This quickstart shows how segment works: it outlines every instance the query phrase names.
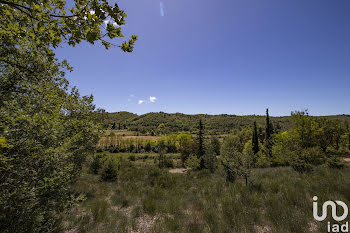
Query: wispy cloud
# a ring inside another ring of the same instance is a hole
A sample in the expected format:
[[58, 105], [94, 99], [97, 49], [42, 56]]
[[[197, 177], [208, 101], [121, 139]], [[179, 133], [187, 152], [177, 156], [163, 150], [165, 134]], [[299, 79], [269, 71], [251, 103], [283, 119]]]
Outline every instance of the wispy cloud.
[[140, 104], [144, 103], [144, 100], [138, 100], [138, 104]]
[[160, 2], [160, 15], [163, 17], [165, 15], [164, 6], [163, 2]]
[[150, 102], [154, 103], [157, 99], [156, 97], [150, 96], [149, 99]]

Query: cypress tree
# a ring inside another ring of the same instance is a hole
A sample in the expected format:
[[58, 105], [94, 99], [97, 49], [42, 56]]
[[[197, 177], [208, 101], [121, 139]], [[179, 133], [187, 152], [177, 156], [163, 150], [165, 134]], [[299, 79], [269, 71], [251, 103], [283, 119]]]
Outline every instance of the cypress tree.
[[269, 111], [267, 107], [266, 112], [266, 135], [265, 133], [266, 137], [265, 135], [266, 140], [269, 140], [271, 137], [271, 128], [270, 130], [271, 123], [270, 125]]
[[197, 137], [198, 139], [198, 150], [197, 155], [198, 157], [201, 161], [201, 168], [205, 167], [204, 166], [204, 164], [203, 157], [205, 153], [204, 150], [204, 145], [203, 147], [204, 142], [203, 125], [202, 121], [200, 118], [199, 125], [199, 129]]
[[256, 122], [254, 122], [253, 132], [252, 145], [253, 153], [256, 154], [258, 153], [259, 149], [259, 145], [258, 136]]
[[270, 122], [269, 113], [268, 107], [266, 110], [266, 127], [265, 140], [265, 144], [267, 151], [268, 154], [271, 158], [272, 156], [272, 140], [271, 136], [273, 133], [273, 126], [271, 120]]

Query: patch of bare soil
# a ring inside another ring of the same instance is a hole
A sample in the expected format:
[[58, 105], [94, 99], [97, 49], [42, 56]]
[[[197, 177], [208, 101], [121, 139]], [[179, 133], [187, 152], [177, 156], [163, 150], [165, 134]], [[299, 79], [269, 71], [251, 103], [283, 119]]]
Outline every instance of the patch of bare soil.
[[176, 168], [174, 169], [169, 169], [169, 173], [176, 174], [182, 174], [186, 172], [188, 170], [184, 168]]
[[346, 162], [350, 162], [350, 158], [344, 158], [342, 159]]

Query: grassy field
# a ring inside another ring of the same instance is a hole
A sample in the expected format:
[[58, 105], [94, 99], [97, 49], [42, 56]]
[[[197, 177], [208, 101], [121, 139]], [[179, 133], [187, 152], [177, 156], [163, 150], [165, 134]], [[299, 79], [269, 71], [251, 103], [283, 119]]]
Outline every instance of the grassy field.
[[212, 174], [207, 171], [190, 171], [184, 174], [170, 174], [167, 169], [159, 169], [153, 164], [149, 162], [139, 163], [124, 159], [117, 182], [101, 182], [98, 175], [88, 174], [85, 167], [82, 177], [73, 187], [75, 192], [85, 194], [87, 198], [64, 216], [64, 232], [190, 232], [285, 232], [327, 232], [325, 223], [321, 224], [313, 220], [312, 209], [312, 197], [317, 194], [320, 202], [331, 199], [337, 199], [350, 202], [350, 169], [347, 165], [343, 170], [335, 170], [323, 167], [317, 168], [314, 172], [307, 174], [298, 174], [288, 167], [280, 168], [254, 169], [247, 187], [241, 178], [233, 184], [226, 182], [221, 169]]

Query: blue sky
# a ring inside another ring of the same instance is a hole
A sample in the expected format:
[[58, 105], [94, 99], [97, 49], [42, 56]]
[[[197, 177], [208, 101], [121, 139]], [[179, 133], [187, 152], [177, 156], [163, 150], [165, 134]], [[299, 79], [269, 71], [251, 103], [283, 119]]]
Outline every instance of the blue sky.
[[72, 85], [76, 85], [83, 95], [94, 94], [96, 106], [103, 108], [110, 112], [128, 111], [140, 114], [159, 111], [170, 112], [221, 114], [264, 114], [265, 108], [269, 107], [271, 115], [289, 115], [292, 110], [308, 109], [312, 115], [350, 114], [350, 0], [161, 0], [122, 0], [117, 3], [127, 12], [126, 24], [123, 28], [125, 35], [137, 34], [139, 37], [133, 53], [127, 54], [116, 48], [106, 51], [102, 46], [83, 43], [74, 48], [68, 47], [58, 48], [56, 53], [59, 57], [67, 59], [75, 70], [66, 76]]

